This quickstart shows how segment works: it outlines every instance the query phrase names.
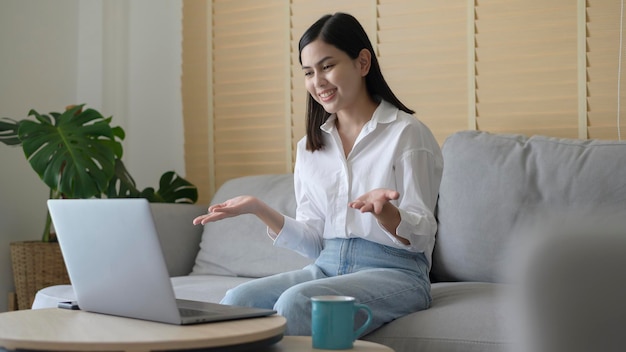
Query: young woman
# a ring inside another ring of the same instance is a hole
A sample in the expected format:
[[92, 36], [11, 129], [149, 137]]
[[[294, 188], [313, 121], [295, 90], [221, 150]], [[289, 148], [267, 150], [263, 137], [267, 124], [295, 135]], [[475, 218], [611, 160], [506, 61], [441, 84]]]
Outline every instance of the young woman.
[[371, 307], [373, 320], [367, 333], [396, 318], [428, 307], [431, 301], [429, 271], [437, 224], [433, 214], [436, 205], [443, 165], [440, 148], [428, 128], [412, 116], [413, 112], [399, 101], [384, 80], [372, 46], [363, 28], [355, 18], [347, 14], [337, 13], [322, 17], [305, 32], [299, 43], [300, 60], [308, 93], [306, 137], [298, 142], [294, 178], [297, 207], [295, 219], [282, 215], [258, 198], [241, 196], [210, 207], [208, 214], [195, 218], [194, 225], [248, 213], [254, 214], [268, 226], [268, 232], [275, 245], [291, 249], [315, 260], [314, 264], [299, 270], [253, 280], [228, 291], [222, 302], [226, 304], [272, 308], [287, 319], [286, 335], [311, 335], [311, 297], [319, 295], [348, 295]]

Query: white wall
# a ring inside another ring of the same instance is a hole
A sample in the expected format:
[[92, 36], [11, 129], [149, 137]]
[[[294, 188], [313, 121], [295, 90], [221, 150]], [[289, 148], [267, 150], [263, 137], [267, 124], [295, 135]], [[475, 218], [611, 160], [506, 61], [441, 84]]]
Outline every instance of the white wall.
[[150, 186], [157, 187], [160, 176], [165, 172], [171, 170], [177, 171], [179, 175], [184, 175], [184, 149], [181, 90], [182, 60], [182, 2], [165, 0], [132, 0], [130, 8], [130, 37], [129, 88], [127, 138], [125, 160], [140, 189]]
[[[184, 176], [182, 117], [182, 104], [180, 95], [181, 55], [181, 1], [161, 0], [59, 0], [55, 1], [35, 0], [0, 0], [0, 112], [0, 116], [23, 119], [32, 107], [42, 113], [63, 110], [66, 105], [80, 103], [99, 110], [106, 116], [113, 115], [113, 124], [122, 126], [126, 130], [125, 155], [123, 159], [140, 188], [157, 185], [159, 176], [165, 171], [173, 170]], [[7, 293], [14, 289], [9, 252], [9, 242], [19, 240], [36, 240], [40, 238], [45, 218], [45, 202], [49, 192], [24, 158], [21, 148], [12, 148], [0, 143], [0, 312], [7, 309]]]

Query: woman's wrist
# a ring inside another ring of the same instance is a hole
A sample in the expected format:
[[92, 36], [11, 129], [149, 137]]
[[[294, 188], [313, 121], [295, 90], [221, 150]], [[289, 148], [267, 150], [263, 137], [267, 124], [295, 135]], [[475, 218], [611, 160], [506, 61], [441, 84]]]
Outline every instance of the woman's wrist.
[[411, 244], [407, 239], [397, 235], [396, 231], [401, 221], [401, 217], [399, 209], [395, 206], [389, 202], [384, 205], [380, 214], [376, 215], [377, 220], [381, 226], [385, 228], [389, 233], [402, 243], [406, 245]]
[[263, 221], [270, 230], [277, 234], [281, 231], [284, 224], [284, 215], [269, 206], [258, 198], [254, 198], [253, 207], [252, 213], [258, 217], [262, 221]]

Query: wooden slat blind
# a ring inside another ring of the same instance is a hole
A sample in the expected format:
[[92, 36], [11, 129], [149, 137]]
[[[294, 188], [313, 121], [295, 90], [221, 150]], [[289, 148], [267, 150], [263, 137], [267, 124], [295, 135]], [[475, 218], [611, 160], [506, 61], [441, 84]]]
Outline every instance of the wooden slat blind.
[[392, 89], [403, 103], [416, 111], [416, 117], [429, 126], [441, 144], [448, 135], [455, 131], [467, 129], [468, 103], [468, 90], [467, 86], [468, 72], [467, 37], [466, 33], [467, 13], [467, 2], [459, 1], [397, 0], [381, 0], [378, 5], [379, 49], [381, 66], [385, 77]]
[[[619, 1], [599, 0], [587, 0], [587, 58], [588, 62], [587, 73], [588, 108], [589, 138], [618, 139], [617, 126], [617, 100], [619, 40], [620, 6]], [[622, 90], [626, 90], [626, 69], [622, 63], [623, 68], [621, 74]], [[622, 139], [626, 134], [626, 119], [621, 119]], [[621, 110], [626, 109], [626, 102], [625, 95], [621, 94]]]
[[210, 108], [211, 87], [209, 72], [209, 50], [210, 22], [208, 18], [210, 7], [208, 1], [198, 0], [183, 2], [183, 40], [182, 45], [183, 57], [181, 78], [185, 152], [185, 162], [186, 178], [199, 188], [198, 204], [208, 204], [214, 191], [214, 178], [212, 132]]
[[[230, 178], [253, 174], [286, 172], [292, 170], [296, 142], [304, 136], [305, 87], [298, 57], [298, 42], [304, 30], [322, 15], [339, 11], [351, 13], [363, 24], [378, 55], [384, 75], [399, 98], [417, 112], [416, 116], [430, 127], [440, 143], [453, 132], [470, 128], [499, 133], [539, 134], [559, 137], [617, 139], [617, 68], [619, 37], [619, 2], [611, 0], [509, 0], [497, 1], [475, 0], [453, 1], [403, 0], [268, 0], [183, 0], [183, 65], [182, 86], [185, 133], [186, 176], [201, 189], [200, 201], [209, 199], [214, 189]], [[626, 135], [626, 122], [623, 118], [621, 124]], [[626, 108], [623, 92], [620, 103]]]
[[476, 7], [476, 67], [477, 125], [480, 130], [511, 133], [538, 134], [576, 138], [578, 134], [577, 104], [578, 100], [577, 77], [577, 2], [569, 0], [510, 0], [506, 1], [479, 1]]
[[215, 182], [217, 187], [227, 180], [236, 177], [255, 174], [285, 172], [291, 168], [291, 160], [287, 157], [286, 124], [285, 113], [287, 104], [288, 72], [285, 68], [289, 65], [285, 41], [285, 25], [288, 21], [285, 0], [256, 1], [252, 0], [220, 1], [215, 0], [213, 4], [212, 28], [213, 32], [213, 67], [212, 74], [214, 117], [214, 158]]

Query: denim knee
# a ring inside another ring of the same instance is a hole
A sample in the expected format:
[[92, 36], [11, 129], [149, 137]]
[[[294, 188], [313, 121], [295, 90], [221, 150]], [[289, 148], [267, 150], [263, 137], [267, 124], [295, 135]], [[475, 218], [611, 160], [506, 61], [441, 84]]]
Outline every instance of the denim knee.
[[311, 336], [311, 301], [309, 296], [295, 286], [284, 292], [279, 298], [274, 306], [274, 310], [287, 319], [287, 324], [285, 332], [285, 335], [307, 336]]
[[229, 289], [226, 293], [222, 299], [220, 303], [230, 305], [247, 306], [246, 302], [250, 302], [248, 295], [246, 292], [247, 290], [238, 289], [238, 287], [234, 287], [236, 288]]
[[242, 306], [263, 308], [272, 309], [273, 305], [273, 299], [269, 298], [264, 298], [262, 294], [255, 289], [251, 289], [245, 285], [241, 285], [234, 288], [228, 290], [223, 298], [220, 303], [228, 305]]

